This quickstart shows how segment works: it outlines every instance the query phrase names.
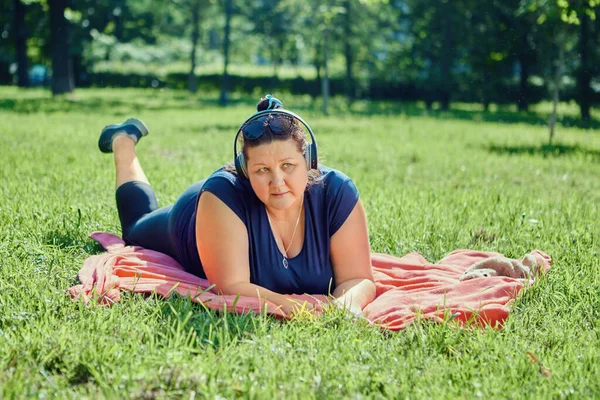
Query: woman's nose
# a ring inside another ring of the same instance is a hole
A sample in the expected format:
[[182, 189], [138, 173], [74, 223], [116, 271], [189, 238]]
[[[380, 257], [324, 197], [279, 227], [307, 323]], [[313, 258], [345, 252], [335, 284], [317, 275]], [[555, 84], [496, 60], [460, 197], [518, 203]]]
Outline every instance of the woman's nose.
[[279, 186], [283, 185], [284, 181], [284, 177], [282, 172], [280, 171], [275, 171], [273, 174], [271, 182], [272, 187], [273, 186]]

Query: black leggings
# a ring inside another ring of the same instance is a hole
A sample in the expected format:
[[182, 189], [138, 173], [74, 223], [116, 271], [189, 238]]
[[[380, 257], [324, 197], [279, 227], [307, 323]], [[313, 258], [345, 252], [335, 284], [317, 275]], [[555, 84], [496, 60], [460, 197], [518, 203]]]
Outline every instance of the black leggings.
[[122, 236], [126, 243], [139, 246], [164, 253], [181, 262], [177, 249], [177, 237], [181, 236], [178, 228], [186, 217], [191, 218], [198, 194], [204, 182], [200, 181], [190, 186], [173, 205], [159, 208], [155, 193], [149, 184], [139, 181], [129, 181], [118, 187], [116, 191], [116, 202], [122, 229]]

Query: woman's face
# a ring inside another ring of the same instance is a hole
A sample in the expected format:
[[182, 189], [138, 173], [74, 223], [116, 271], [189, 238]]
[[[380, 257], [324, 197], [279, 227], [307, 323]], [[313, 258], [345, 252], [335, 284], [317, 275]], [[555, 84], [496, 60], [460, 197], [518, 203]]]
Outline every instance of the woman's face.
[[253, 147], [247, 149], [247, 159], [248, 175], [252, 188], [259, 199], [266, 205], [269, 210], [285, 210], [298, 204], [303, 197], [308, 181], [308, 171], [304, 155], [299, 151], [297, 143], [292, 139], [287, 140], [279, 140]]

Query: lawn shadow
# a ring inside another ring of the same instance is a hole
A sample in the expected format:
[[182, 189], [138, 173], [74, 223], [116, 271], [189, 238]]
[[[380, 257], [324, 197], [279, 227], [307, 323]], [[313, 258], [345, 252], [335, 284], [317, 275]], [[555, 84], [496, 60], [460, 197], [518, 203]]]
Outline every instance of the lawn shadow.
[[[399, 114], [411, 117], [427, 117], [445, 120], [460, 120], [478, 122], [489, 122], [505, 124], [524, 124], [540, 126], [547, 126], [549, 121], [549, 115], [532, 111], [524, 112], [510, 110], [505, 107], [501, 107], [496, 111], [470, 110], [457, 108], [444, 111], [437, 109], [428, 109], [418, 103], [388, 102], [369, 102], [366, 106], [360, 107], [350, 107], [350, 113], [360, 115], [395, 115]], [[581, 120], [579, 117], [567, 115], [558, 115], [557, 124], [566, 127], [576, 127], [584, 129], [600, 129], [600, 121], [596, 120], [586, 121]]]
[[[117, 111], [121, 114], [131, 114], [145, 111], [174, 109], [179, 110], [196, 110], [205, 107], [217, 107], [221, 105], [217, 95], [202, 98], [190, 93], [169, 91], [163, 96], [161, 92], [145, 91], [137, 94], [126, 91], [120, 96], [118, 91], [107, 91], [105, 96], [95, 93], [86, 93], [79, 99], [77, 94], [53, 97], [48, 93], [22, 91], [17, 95], [0, 99], [0, 110], [7, 110], [17, 113], [94, 112]], [[461, 120], [479, 122], [490, 122], [506, 124], [525, 124], [543, 126], [548, 124], [549, 115], [545, 113], [512, 111], [509, 106], [499, 106], [495, 111], [484, 111], [476, 104], [463, 105], [459, 104], [447, 111], [436, 109], [427, 109], [422, 103], [416, 102], [386, 101], [376, 101], [358, 100], [349, 105], [343, 97], [338, 96], [331, 99], [327, 113], [332, 116], [347, 114], [361, 116], [392, 116], [427, 117], [445, 120]], [[308, 96], [296, 96], [287, 101], [283, 93], [280, 97], [290, 109], [308, 115], [322, 114], [321, 101]], [[600, 120], [583, 121], [574, 115], [559, 115], [557, 124], [566, 127], [577, 127], [587, 129], [600, 129]], [[228, 100], [228, 106], [247, 106], [250, 111], [254, 109], [259, 99], [250, 95], [236, 95]]]
[[578, 145], [551, 144], [545, 144], [538, 146], [506, 146], [492, 145], [488, 147], [488, 151], [499, 154], [514, 155], [526, 155], [541, 156], [545, 158], [550, 157], [557, 157], [580, 154], [584, 157], [590, 157], [593, 161], [600, 162], [600, 150], [588, 149], [582, 147]]
[[218, 101], [209, 99], [200, 99], [193, 97], [183, 97], [179, 96], [157, 101], [157, 97], [153, 98], [149, 96], [135, 97], [128, 95], [121, 99], [116, 97], [86, 96], [82, 98], [61, 96], [55, 97], [45, 96], [19, 98], [15, 97], [7, 97], [0, 99], [0, 109], [22, 114], [67, 112], [102, 113], [108, 110], [124, 114], [131, 113], [138, 113], [142, 111], [160, 110], [162, 111], [172, 109], [180, 110], [187, 109], [192, 110], [204, 107], [213, 107], [218, 105]]
[[25, 114], [42, 112], [44, 113], [67, 112], [83, 112], [100, 111], [107, 108], [135, 108], [135, 105], [128, 102], [115, 100], [98, 99], [75, 100], [64, 98], [53, 99], [53, 98], [40, 97], [38, 98], [6, 98], [0, 99], [0, 110], [8, 110], [17, 113]]

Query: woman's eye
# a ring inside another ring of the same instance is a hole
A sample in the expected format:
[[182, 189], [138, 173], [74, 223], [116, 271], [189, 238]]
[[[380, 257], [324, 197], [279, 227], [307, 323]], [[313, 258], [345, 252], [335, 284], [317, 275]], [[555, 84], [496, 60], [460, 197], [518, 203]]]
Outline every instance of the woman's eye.
[[263, 168], [259, 168], [257, 172], [262, 173], [268, 172], [268, 168], [266, 167], [261, 167]]
[[292, 164], [290, 163], [284, 163], [283, 166], [283, 168], [288, 168], [292, 166]]

